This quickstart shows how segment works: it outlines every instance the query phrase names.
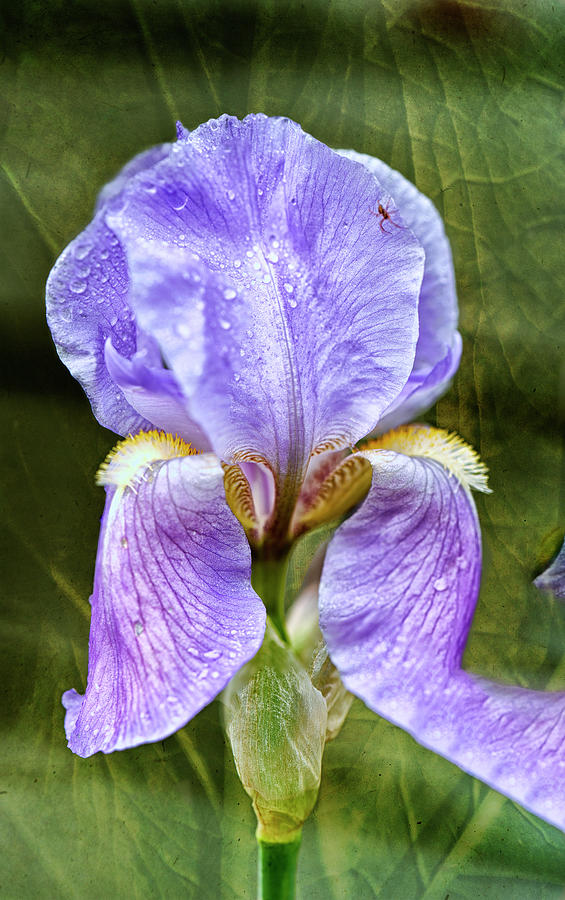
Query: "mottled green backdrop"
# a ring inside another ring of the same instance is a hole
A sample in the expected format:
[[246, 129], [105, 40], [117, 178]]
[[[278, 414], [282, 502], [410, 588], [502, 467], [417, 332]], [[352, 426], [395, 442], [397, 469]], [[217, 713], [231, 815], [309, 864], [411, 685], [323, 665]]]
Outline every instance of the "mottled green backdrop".
[[[44, 320], [44, 283], [55, 257], [88, 221], [97, 191], [128, 158], [151, 144], [173, 138], [176, 117], [190, 128], [220, 112], [285, 114], [324, 142], [380, 156], [415, 182], [439, 206], [453, 246], [464, 340], [463, 364], [451, 390], [427, 418], [459, 432], [478, 448], [491, 470], [492, 495], [477, 498], [484, 534], [485, 556], [483, 587], [464, 663], [473, 671], [539, 688], [565, 688], [565, 608], [532, 588], [531, 580], [555, 550], [565, 527], [563, 452], [564, 418], [565, 212], [564, 127], [565, 8], [562, 2], [432, 2], [337, 0], [226, 2], [215, 0], [24, 0], [2, 4], [0, 60], [0, 224], [3, 400], [2, 437], [3, 526], [1, 544], [4, 641], [0, 661], [3, 832], [0, 896], [10, 898], [204, 898], [253, 898], [255, 890], [254, 818], [223, 740], [216, 703], [166, 742], [81, 761], [66, 750], [60, 693], [85, 684], [90, 594], [102, 496], [92, 477], [115, 437], [98, 426], [81, 391], [56, 358]], [[319, 802], [305, 829], [299, 872], [300, 896], [307, 900], [556, 898], [565, 895], [565, 841], [562, 834], [426, 750], [356, 702], [341, 736], [328, 747]]]

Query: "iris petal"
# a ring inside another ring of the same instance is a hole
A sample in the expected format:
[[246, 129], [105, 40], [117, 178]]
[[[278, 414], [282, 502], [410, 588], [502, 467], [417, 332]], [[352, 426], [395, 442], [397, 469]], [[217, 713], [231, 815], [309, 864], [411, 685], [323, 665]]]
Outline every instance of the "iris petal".
[[123, 250], [117, 238], [104, 222], [103, 214], [99, 213], [89, 226], [61, 254], [50, 274], [47, 286], [47, 319], [60, 357], [86, 392], [96, 417], [101, 424], [123, 435], [147, 427], [151, 424], [129, 404], [107, 369], [104, 350], [106, 342], [110, 338], [117, 353], [126, 358], [133, 356], [137, 348], [137, 329], [129, 309], [127, 297], [129, 282], [126, 262]]
[[113, 198], [118, 197], [125, 186], [133, 177], [153, 167], [169, 153], [172, 145], [168, 143], [162, 143], [138, 154], [126, 164], [110, 182], [103, 187], [98, 196], [96, 206], [96, 211], [107, 205]]
[[96, 207], [97, 214], [91, 223], [62, 253], [50, 274], [46, 294], [48, 322], [60, 357], [83, 387], [92, 405], [94, 413], [101, 424], [122, 435], [133, 433], [152, 424], [157, 424], [169, 431], [175, 431], [174, 422], [158, 422], [148, 418], [130, 403], [107, 369], [104, 348], [109, 339], [117, 354], [127, 360], [139, 349], [139, 337], [142, 345], [147, 343], [139, 333], [128, 302], [129, 280], [124, 252], [116, 236], [107, 226], [104, 216], [109, 206], [118, 201], [123, 187], [162, 159], [170, 150], [170, 144], [161, 144], [134, 157], [100, 193]]
[[361, 698], [373, 710], [411, 733], [420, 742], [557, 826], [565, 830], [565, 696], [498, 684], [462, 671], [461, 661], [479, 588], [480, 570], [480, 540], [474, 504], [469, 494], [450, 473], [434, 460], [408, 457], [389, 451], [366, 451], [375, 473], [369, 495], [357, 512], [339, 528], [328, 548], [320, 588], [320, 623], [331, 656], [346, 687]]
[[146, 349], [136, 352], [129, 360], [117, 353], [109, 338], [105, 345], [104, 357], [107, 369], [114, 382], [120, 389], [131, 406], [145, 419], [158, 428], [177, 435], [201, 450], [210, 450], [209, 442], [202, 430], [188, 415], [184, 398], [172, 372], [157, 364], [152, 366], [147, 363], [148, 356]]
[[559, 599], [565, 599], [565, 541], [557, 556], [550, 566], [535, 579], [534, 583], [540, 590], [548, 590], [554, 593]]
[[261, 454], [277, 472], [302, 471], [313, 448], [329, 440], [346, 447], [368, 433], [398, 394], [411, 371], [416, 337], [417, 302], [423, 270], [423, 249], [408, 229], [383, 233], [371, 211], [385, 194], [365, 167], [339, 156], [288, 120], [251, 116], [242, 121], [226, 116], [200, 127], [175, 145], [168, 157], [129, 185], [107, 218], [127, 249], [133, 287], [132, 304], [141, 327], [156, 338], [196, 417], [219, 456], [229, 462], [242, 453]]
[[128, 488], [109, 486], [98, 552], [92, 607], [88, 683], [84, 699], [72, 690], [63, 695], [67, 710], [66, 727], [70, 748], [79, 755], [88, 756], [99, 751], [108, 752], [163, 738], [181, 727], [220, 692], [234, 673], [255, 654], [262, 642], [265, 625], [265, 608], [250, 585], [251, 557], [244, 531], [228, 508], [224, 496], [222, 466], [209, 454], [161, 460]]
[[[458, 367], [461, 353], [461, 339], [457, 329], [458, 310], [453, 265], [450, 246], [444, 230], [442, 219], [431, 201], [419, 192], [415, 186], [381, 160], [349, 150], [339, 150], [341, 154], [364, 165], [391, 196], [405, 226], [414, 233], [424, 247], [426, 259], [419, 303], [419, 335], [413, 370], [402, 392], [393, 402], [378, 426], [378, 431], [382, 432], [416, 418], [443, 394]], [[389, 225], [391, 231], [395, 226]]]

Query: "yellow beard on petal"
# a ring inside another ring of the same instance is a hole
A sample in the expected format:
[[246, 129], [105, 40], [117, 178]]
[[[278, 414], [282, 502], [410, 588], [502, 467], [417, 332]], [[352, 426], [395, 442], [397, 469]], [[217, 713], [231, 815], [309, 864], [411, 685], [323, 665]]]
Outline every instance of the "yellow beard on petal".
[[201, 453], [178, 437], [158, 430], [152, 430], [145, 432], [140, 432], [119, 442], [99, 468], [96, 477], [96, 483], [100, 485], [114, 485], [121, 489], [133, 487], [141, 482], [153, 465], [176, 457], [193, 455]]
[[488, 469], [474, 450], [456, 434], [446, 430], [424, 425], [406, 425], [388, 432], [377, 439], [365, 442], [360, 446], [360, 450], [391, 450], [410, 456], [425, 457], [437, 461], [460, 481], [465, 488], [487, 493], [491, 492], [487, 482], [488, 476]]

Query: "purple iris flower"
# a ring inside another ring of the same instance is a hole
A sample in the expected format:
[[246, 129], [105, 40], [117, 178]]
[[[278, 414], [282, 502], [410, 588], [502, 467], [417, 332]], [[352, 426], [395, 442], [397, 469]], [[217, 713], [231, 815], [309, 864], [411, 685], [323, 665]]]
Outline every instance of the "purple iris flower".
[[[409, 182], [378, 160], [350, 151], [332, 151], [288, 119], [252, 115], [241, 121], [225, 115], [188, 133], [179, 125], [178, 140], [140, 154], [102, 191], [94, 220], [58, 259], [48, 282], [48, 319], [60, 356], [85, 389], [99, 422], [118, 433], [135, 435], [120, 446], [99, 475], [107, 493], [96, 565], [86, 693], [65, 692], [66, 728], [70, 749], [82, 756], [130, 747], [170, 735], [213, 699], [262, 644], [267, 610], [251, 584], [252, 561], [276, 559], [310, 526], [350, 509], [328, 545], [319, 588], [320, 626], [331, 657], [347, 689], [424, 744], [559, 827], [565, 828], [565, 708], [563, 695], [498, 684], [463, 671], [461, 661], [479, 589], [481, 555], [479, 526], [469, 487], [484, 489], [484, 472], [468, 447], [434, 428], [404, 426], [441, 396], [458, 365], [461, 350], [450, 249], [437, 210]], [[363, 494], [351, 489], [369, 471]], [[350, 451], [369, 436], [360, 453]]]

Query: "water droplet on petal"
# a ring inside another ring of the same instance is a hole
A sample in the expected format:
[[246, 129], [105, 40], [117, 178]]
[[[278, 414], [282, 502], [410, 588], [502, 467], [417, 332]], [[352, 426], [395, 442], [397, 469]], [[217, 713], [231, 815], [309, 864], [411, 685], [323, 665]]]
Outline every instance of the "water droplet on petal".
[[231, 324], [228, 320], [224, 319], [219, 319], [219, 323], [222, 329], [227, 330], [231, 329]]
[[232, 201], [234, 200], [236, 195], [235, 194], [233, 190], [229, 190], [227, 193], [228, 198], [231, 202]]
[[233, 299], [237, 296], [237, 292], [233, 289], [232, 288], [228, 288], [224, 290], [224, 298], [228, 300]]
[[81, 260], [85, 259], [90, 253], [92, 248], [89, 243], [85, 243], [77, 247], [74, 254], [76, 259]]
[[236, 268], [240, 268], [241, 264], [241, 260], [237, 259], [233, 261], [233, 266]]
[[144, 630], [144, 626], [140, 622], [136, 622], [134, 627], [135, 633], [138, 636], [142, 634]]
[[297, 307], [297, 303], [296, 299], [292, 298], [293, 299], [289, 299], [288, 302], [289, 306], [294, 309], [295, 308]]
[[433, 586], [436, 591], [440, 592], [446, 590], [447, 586], [447, 580], [442, 576], [434, 581]]
[[124, 535], [121, 540], [121, 545], [123, 548], [127, 548], [128, 544], [127, 538]]
[[287, 293], [292, 294], [294, 290], [294, 289], [293, 285], [287, 282], [285, 282], [283, 286]]
[[77, 279], [72, 281], [70, 285], [70, 288], [74, 293], [79, 294], [84, 293], [86, 289], [86, 283], [83, 281]]

